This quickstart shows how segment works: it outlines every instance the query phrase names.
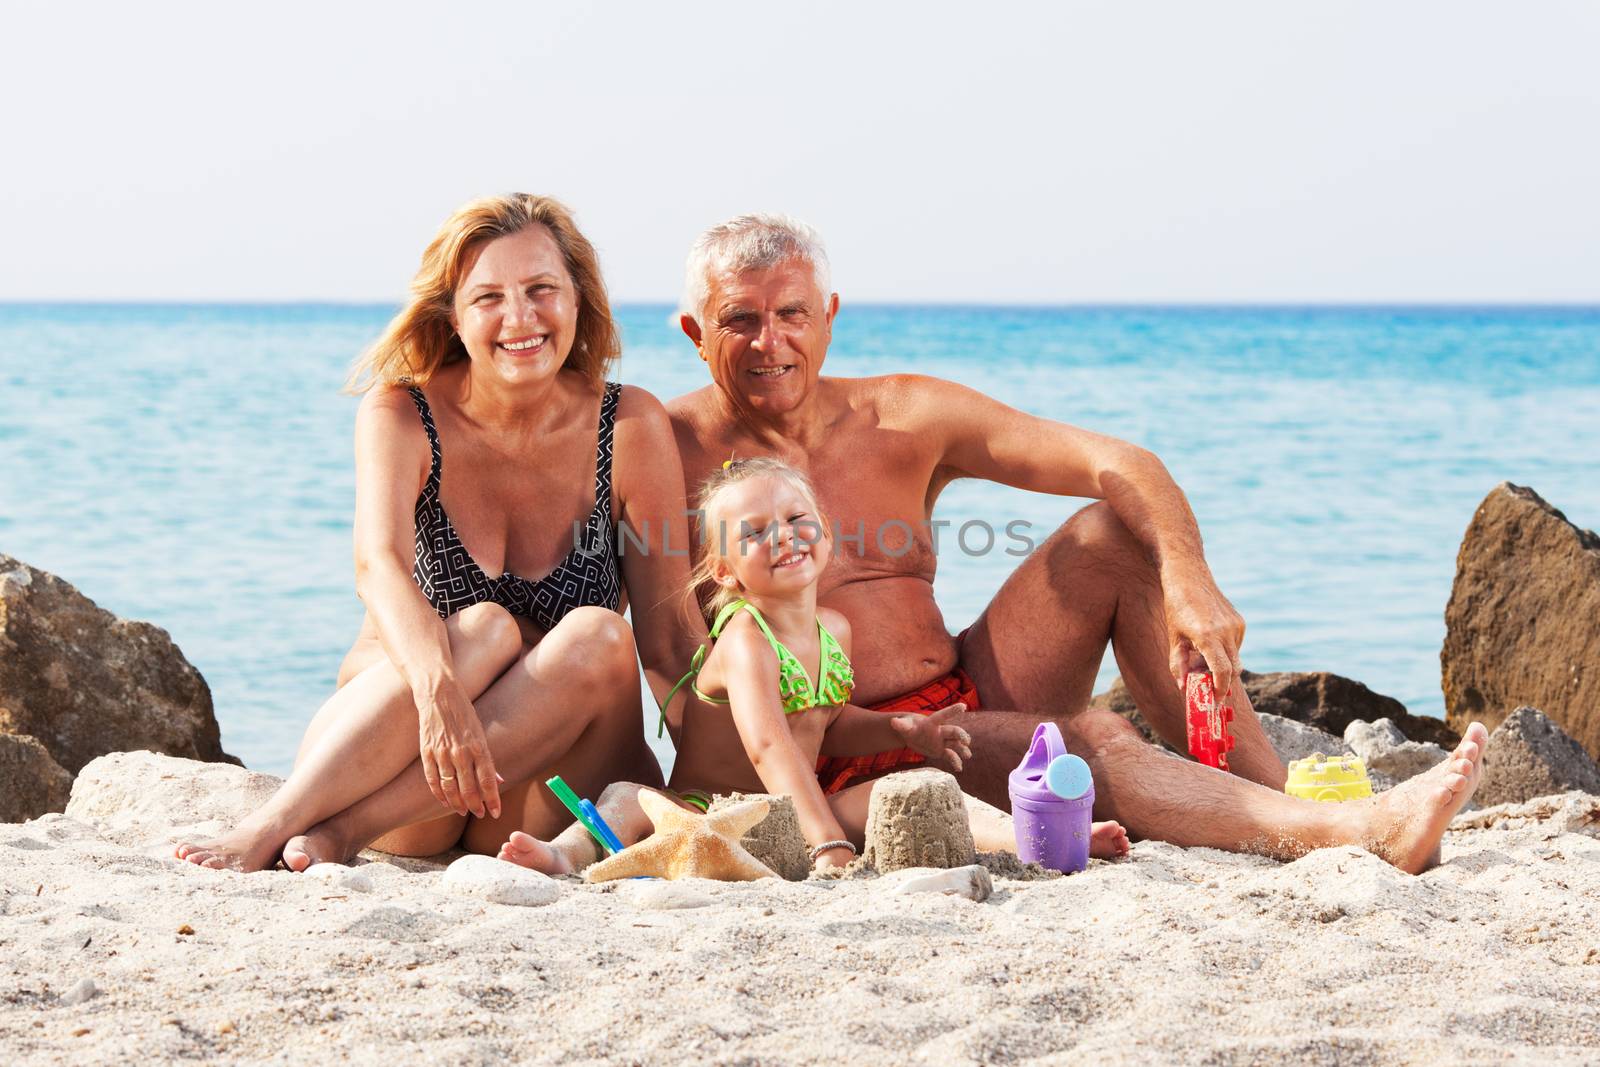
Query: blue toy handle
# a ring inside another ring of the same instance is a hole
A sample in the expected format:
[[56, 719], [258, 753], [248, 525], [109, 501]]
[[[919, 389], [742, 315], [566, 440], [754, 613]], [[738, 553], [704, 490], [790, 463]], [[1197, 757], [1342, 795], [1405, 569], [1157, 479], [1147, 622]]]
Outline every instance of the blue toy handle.
[[594, 804], [586, 799], [582, 799], [579, 804], [584, 814], [588, 816], [603, 837], [605, 845], [614, 853], [620, 852], [625, 848], [619, 838], [599, 814]]

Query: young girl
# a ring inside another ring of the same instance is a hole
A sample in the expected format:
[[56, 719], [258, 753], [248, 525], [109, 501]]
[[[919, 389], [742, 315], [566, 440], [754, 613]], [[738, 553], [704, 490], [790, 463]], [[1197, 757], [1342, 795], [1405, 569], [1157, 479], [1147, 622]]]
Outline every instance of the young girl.
[[[958, 770], [971, 754], [969, 735], [955, 721], [964, 709], [960, 704], [929, 715], [891, 715], [848, 705], [853, 685], [850, 625], [840, 613], [817, 606], [818, 583], [831, 555], [831, 533], [804, 475], [777, 460], [753, 459], [728, 463], [702, 487], [698, 503], [707, 536], [690, 594], [701, 594], [712, 620], [710, 649], [702, 648], [666, 704], [687, 684], [708, 705], [727, 705], [728, 711], [702, 705], [698, 717], [686, 714], [670, 788], [679, 804], [704, 810], [713, 792], [761, 792], [792, 797], [814, 866], [820, 869], [848, 864], [862, 844], [873, 781], [862, 782], [826, 798], [816, 778], [817, 757], [863, 755], [907, 747]], [[577, 824], [548, 844], [516, 831], [499, 853], [502, 859], [554, 874], [577, 870], [598, 858], [597, 847]], [[652, 827], [637, 803], [638, 785], [608, 786], [596, 807], [626, 845], [648, 834]], [[969, 796], [967, 806], [976, 845], [984, 851], [1016, 850], [1010, 816]], [[1128, 851], [1126, 832], [1115, 821], [1093, 825], [1091, 854], [1108, 858]]]

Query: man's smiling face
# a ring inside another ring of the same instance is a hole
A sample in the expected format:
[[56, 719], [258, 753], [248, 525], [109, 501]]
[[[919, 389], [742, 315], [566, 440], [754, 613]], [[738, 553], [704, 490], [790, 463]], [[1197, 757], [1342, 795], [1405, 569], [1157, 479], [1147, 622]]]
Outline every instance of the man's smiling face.
[[690, 330], [716, 384], [740, 407], [765, 415], [779, 415], [795, 410], [809, 394], [818, 376], [831, 338], [831, 324], [837, 308], [837, 297], [820, 292], [810, 263], [792, 259], [773, 267], [711, 277], [698, 337]]

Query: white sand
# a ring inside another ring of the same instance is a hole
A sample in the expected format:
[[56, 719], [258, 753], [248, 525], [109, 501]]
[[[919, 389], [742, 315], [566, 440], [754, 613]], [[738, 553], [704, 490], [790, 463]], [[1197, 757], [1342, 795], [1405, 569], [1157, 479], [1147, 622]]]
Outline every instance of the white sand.
[[1565, 799], [1463, 815], [1447, 838], [1441, 868], [1410, 878], [1357, 849], [1324, 850], [1291, 864], [1142, 842], [1126, 860], [1070, 877], [1025, 882], [997, 875], [989, 901], [890, 893], [885, 880], [560, 884], [553, 904], [504, 906], [448, 890], [441, 870], [369, 863], [325, 877], [215, 872], [164, 859], [146, 811], [101, 818], [96, 827], [62, 815], [0, 828], [0, 1047], [8, 1062], [108, 1062], [199, 1058], [473, 1064], [517, 1060], [571, 1063], [863, 1063], [1192, 1062], [1600, 1062], [1600, 798], [1570, 793]]

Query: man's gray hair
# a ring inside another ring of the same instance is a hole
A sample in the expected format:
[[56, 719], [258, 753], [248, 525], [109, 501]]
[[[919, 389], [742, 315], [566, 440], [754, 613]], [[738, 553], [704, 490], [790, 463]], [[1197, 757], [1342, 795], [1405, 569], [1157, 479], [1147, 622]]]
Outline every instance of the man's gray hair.
[[811, 266], [816, 284], [825, 299], [831, 293], [829, 260], [820, 235], [808, 224], [785, 214], [756, 213], [739, 216], [708, 229], [696, 239], [688, 255], [681, 312], [701, 322], [711, 279], [716, 276], [768, 269], [793, 260], [803, 261]]

